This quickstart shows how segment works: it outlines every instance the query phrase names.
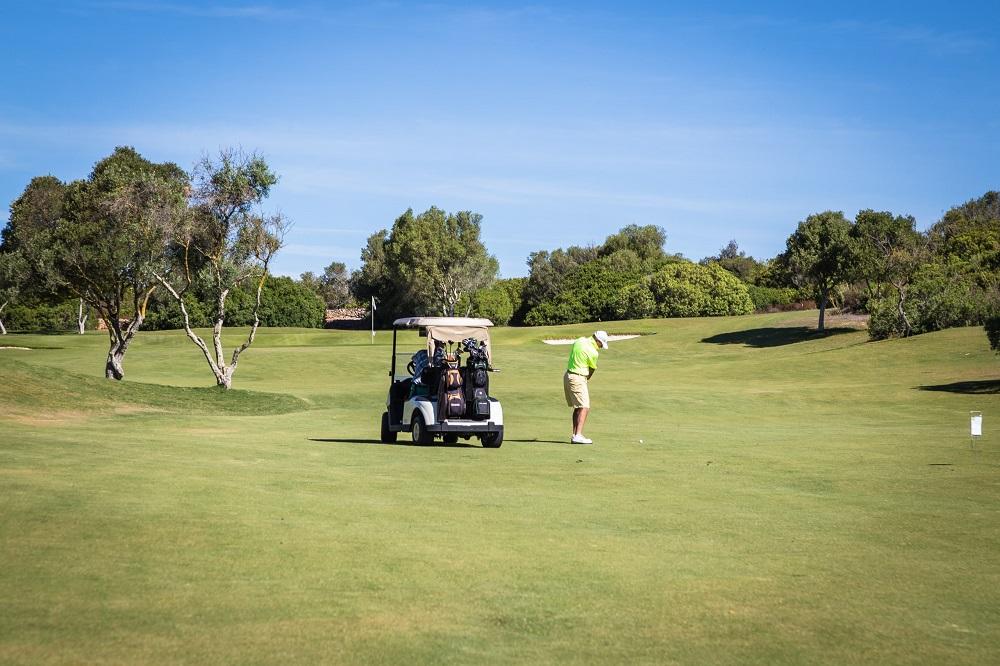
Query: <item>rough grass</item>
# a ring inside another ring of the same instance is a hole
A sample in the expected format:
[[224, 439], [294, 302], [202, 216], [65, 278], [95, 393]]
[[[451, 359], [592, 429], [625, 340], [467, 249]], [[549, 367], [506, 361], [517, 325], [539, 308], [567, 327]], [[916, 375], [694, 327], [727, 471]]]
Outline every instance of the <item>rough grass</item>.
[[[567, 349], [541, 344], [541, 339], [589, 334], [590, 326], [496, 331], [493, 392], [504, 400], [508, 437], [501, 449], [376, 444], [391, 335], [326, 331], [265, 330], [242, 359], [233, 393], [218, 392], [195, 347], [177, 333], [142, 333], [126, 360], [127, 382], [117, 385], [101, 379], [105, 340], [99, 336], [10, 336], [3, 342], [34, 349], [0, 354], [0, 663], [343, 662], [419, 663], [590, 662], [702, 663], [995, 663], [1000, 656], [1000, 458], [990, 424], [1000, 420], [1000, 396], [993, 391], [1000, 369], [981, 329], [962, 329], [897, 341], [868, 343], [864, 331], [817, 336], [809, 330], [816, 313], [785, 313], [735, 318], [604, 323], [610, 333], [640, 330], [656, 334], [611, 345], [593, 382], [592, 448], [567, 445], [568, 411], [561, 403], [561, 371]], [[986, 436], [973, 447], [968, 436], [968, 411], [983, 411]]]

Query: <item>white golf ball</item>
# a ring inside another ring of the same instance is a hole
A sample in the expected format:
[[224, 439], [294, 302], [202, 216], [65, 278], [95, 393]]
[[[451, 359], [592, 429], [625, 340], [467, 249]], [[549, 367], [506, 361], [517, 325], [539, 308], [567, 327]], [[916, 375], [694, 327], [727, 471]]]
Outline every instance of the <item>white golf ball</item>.
[[641, 439], [639, 441], [640, 444], [644, 443], [644, 441], [645, 440]]

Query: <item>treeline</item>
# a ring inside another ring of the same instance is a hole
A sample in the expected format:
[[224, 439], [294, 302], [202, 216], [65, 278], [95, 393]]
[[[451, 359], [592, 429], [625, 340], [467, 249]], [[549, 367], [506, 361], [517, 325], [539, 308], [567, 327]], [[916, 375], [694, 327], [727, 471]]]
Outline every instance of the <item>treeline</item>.
[[[173, 165], [148, 163], [130, 149], [118, 149], [85, 180], [67, 184], [49, 176], [34, 179], [13, 205], [0, 250], [0, 323], [16, 330], [68, 330], [94, 326], [98, 317], [114, 329], [126, 321], [118, 342], [127, 346], [128, 326], [156, 329], [213, 327], [223, 320], [228, 325], [322, 327], [326, 309], [350, 308], [367, 311], [374, 300], [377, 326], [407, 314], [483, 316], [499, 324], [532, 326], [627, 319], [739, 315], [768, 310], [819, 308], [818, 328], [824, 329], [827, 309], [870, 314], [869, 329], [872, 338], [902, 337], [942, 328], [983, 323], [1000, 312], [1000, 194], [992, 191], [949, 210], [925, 232], [916, 230], [914, 217], [864, 209], [852, 219], [834, 210], [807, 216], [787, 238], [785, 251], [766, 260], [749, 256], [732, 240], [715, 255], [694, 261], [666, 250], [667, 233], [660, 226], [627, 225], [597, 245], [538, 250], [527, 256], [528, 277], [500, 279], [498, 263], [482, 242], [482, 216], [469, 211], [450, 213], [434, 207], [418, 214], [409, 209], [365, 242], [357, 271], [334, 261], [319, 274], [305, 272], [298, 279], [268, 276], [267, 265], [280, 244], [281, 222], [252, 212], [276, 179], [258, 157], [226, 155], [188, 175]], [[94, 290], [87, 280], [111, 286]]]
[[695, 262], [664, 251], [665, 232], [657, 226], [627, 226], [600, 245], [533, 252], [528, 259], [529, 277], [502, 281], [472, 293], [469, 300], [473, 313], [510, 312], [509, 324], [541, 325], [634, 318], [733, 315], [766, 310], [819, 307], [818, 329], [824, 329], [827, 308], [870, 315], [869, 332], [873, 339], [906, 336], [950, 327], [982, 324], [1000, 314], [1000, 193], [993, 191], [951, 209], [924, 233], [916, 230], [914, 217], [863, 209], [850, 221], [842, 212], [828, 211], [809, 216], [788, 237], [784, 253], [762, 261], [747, 255], [732, 240], [716, 255]]

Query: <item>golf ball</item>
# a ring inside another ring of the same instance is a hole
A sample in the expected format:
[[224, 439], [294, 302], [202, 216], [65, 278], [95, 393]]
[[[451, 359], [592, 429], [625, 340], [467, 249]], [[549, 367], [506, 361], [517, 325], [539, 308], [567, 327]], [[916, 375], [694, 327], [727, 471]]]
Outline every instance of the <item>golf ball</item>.
[[644, 441], [645, 440], [641, 439], [639, 441], [640, 444], [644, 443]]

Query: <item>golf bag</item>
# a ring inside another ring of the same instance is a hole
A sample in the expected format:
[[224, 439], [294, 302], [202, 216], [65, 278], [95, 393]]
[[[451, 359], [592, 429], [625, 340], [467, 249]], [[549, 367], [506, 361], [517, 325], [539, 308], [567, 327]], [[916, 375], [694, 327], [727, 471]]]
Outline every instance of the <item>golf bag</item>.
[[441, 371], [438, 392], [438, 420], [442, 421], [451, 418], [460, 418], [465, 415], [466, 403], [463, 388], [463, 380], [459, 355], [456, 353], [444, 355], [444, 366]]
[[488, 418], [490, 413], [488, 394], [489, 385], [488, 366], [488, 356], [485, 344], [472, 338], [467, 338], [461, 343], [468, 354], [464, 375], [465, 399], [469, 418], [480, 420]]

